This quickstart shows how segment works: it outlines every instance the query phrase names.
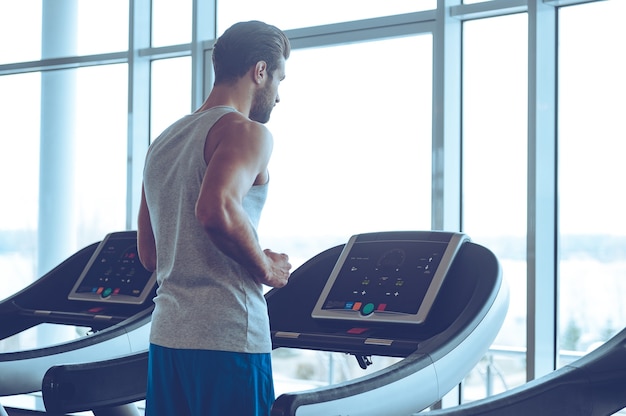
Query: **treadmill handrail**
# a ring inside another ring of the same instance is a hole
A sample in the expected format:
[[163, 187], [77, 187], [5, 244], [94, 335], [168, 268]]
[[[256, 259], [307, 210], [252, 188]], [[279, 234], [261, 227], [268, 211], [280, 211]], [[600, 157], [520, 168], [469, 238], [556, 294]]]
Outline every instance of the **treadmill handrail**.
[[[130, 354], [113, 359], [95, 362], [54, 366], [47, 371], [43, 378], [41, 390], [45, 407], [48, 412], [61, 413], [69, 413], [86, 411], [117, 406], [135, 402], [145, 399], [147, 379], [148, 350]], [[119, 372], [120, 367], [128, 370], [128, 376], [121, 378]], [[98, 388], [92, 388], [93, 383], [97, 384]]]
[[4, 362], [31, 359], [41, 357], [56, 355], [65, 352], [90, 346], [117, 337], [142, 326], [150, 322], [151, 316], [154, 306], [154, 304], [139, 313], [119, 323], [90, 335], [84, 336], [80, 338], [45, 347], [31, 349], [27, 350], [7, 352], [0, 354], [0, 363]]

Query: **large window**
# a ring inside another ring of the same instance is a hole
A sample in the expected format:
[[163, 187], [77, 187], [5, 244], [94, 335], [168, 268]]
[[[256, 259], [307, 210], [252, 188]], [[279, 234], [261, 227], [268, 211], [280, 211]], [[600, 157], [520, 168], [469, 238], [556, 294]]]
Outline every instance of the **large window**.
[[151, 78], [150, 113], [150, 137], [152, 141], [167, 127], [176, 120], [192, 111], [190, 98], [191, 94], [191, 72], [190, 57], [183, 57], [179, 58], [158, 60], [152, 62]]
[[[347, 45], [294, 51], [287, 63], [287, 76], [280, 88], [281, 101], [274, 110], [269, 126], [276, 140], [270, 168], [271, 188], [259, 231], [263, 245], [289, 254], [291, 263], [296, 267], [323, 250], [345, 242], [353, 234], [375, 231], [429, 228], [430, 219], [431, 171], [432, 35], [423, 35]], [[276, 350], [273, 357], [277, 394], [352, 379], [365, 374], [350, 355], [308, 351]], [[404, 69], [394, 77], [378, 76], [390, 62]], [[394, 361], [378, 356], [368, 373]]]
[[[527, 58], [528, 54], [527, 15], [523, 13], [471, 21], [464, 24], [463, 37], [463, 229], [473, 240], [490, 248], [499, 258], [510, 293], [509, 311], [504, 325], [495, 342], [495, 346], [522, 351], [526, 344], [526, 256], [527, 134]], [[497, 355], [493, 358], [487, 358], [465, 382], [465, 399], [474, 399], [525, 383], [524, 355]], [[485, 366], [490, 366], [495, 376], [491, 383], [484, 384], [481, 374], [487, 374]]]
[[[0, 211], [0, 273], [4, 276], [0, 291], [2, 300], [47, 272], [79, 249], [101, 239], [108, 232], [124, 229], [126, 222], [128, 143], [128, 66], [125, 62], [116, 64], [58, 68], [51, 67], [44, 71], [17, 70], [12, 74], [0, 77], [1, 90], [0, 103], [4, 116], [0, 145], [2, 178], [0, 185], [3, 201]], [[29, 51], [37, 51], [39, 58], [55, 58], [103, 51], [110, 47], [124, 49], [127, 42], [125, 35], [121, 44], [113, 34], [105, 46], [98, 40], [103, 36], [96, 24], [84, 26], [86, 22], [93, 22], [104, 5], [100, 4], [91, 8], [71, 7], [70, 2], [55, 2], [57, 9], [47, 1], [42, 10], [29, 1], [29, 12], [39, 17], [38, 28], [44, 35], [36, 42], [26, 35]], [[51, 344], [66, 337], [61, 331], [32, 331]], [[26, 348], [43, 340], [25, 333], [16, 347]], [[120, 1], [110, 3], [108, 10], [119, 11]], [[121, 8], [123, 21], [127, 22], [128, 6]], [[10, 23], [19, 34], [19, 21]], [[9, 10], [3, 10], [2, 16], [10, 15]]]
[[[40, 106], [40, 85], [41, 77], [39, 73], [28, 73], [0, 77], [0, 91], [4, 91], [0, 98], [0, 112], [3, 116], [0, 138], [0, 193], [2, 200], [0, 207], [0, 272], [3, 277], [0, 287], [0, 298], [4, 298], [29, 284], [36, 276], [37, 233], [39, 190], [39, 144], [40, 124], [38, 111]], [[3, 99], [12, 96], [11, 100]]]
[[124, 105], [127, 101], [127, 64], [120, 64], [83, 68], [76, 71], [76, 103], [73, 129], [75, 133], [74, 149], [75, 153], [75, 194], [74, 198], [78, 246], [98, 241], [108, 232], [125, 229], [126, 190], [124, 186], [127, 175], [127, 112]]
[[[0, 2], [0, 132], [0, 300], [16, 292], [74, 252], [114, 231], [136, 228], [136, 211], [146, 147], [168, 124], [197, 107], [211, 88], [210, 54], [214, 38], [236, 21], [259, 19], [286, 29], [294, 47], [280, 91], [281, 100], [268, 125], [274, 136], [270, 196], [258, 231], [263, 245], [289, 254], [295, 267], [328, 247], [344, 243], [351, 234], [373, 231], [457, 227], [497, 254], [511, 293], [509, 313], [491, 352], [464, 383], [464, 400], [472, 400], [525, 383], [529, 367], [552, 354], [529, 339], [539, 331], [531, 315], [533, 288], [528, 282], [553, 282], [557, 290], [538, 319], [558, 322], [559, 341], [547, 340], [553, 350], [561, 349], [561, 366], [607, 340], [626, 324], [626, 309], [621, 303], [626, 271], [626, 205], [620, 180], [626, 176], [620, 157], [625, 153], [624, 106], [626, 62], [623, 0], [589, 1], [585, 0], [514, 2], [503, 0], [318, 1], [309, 5], [293, 1], [203, 0], [165, 1], [93, 0]], [[363, 374], [352, 360], [330, 354], [282, 351], [276, 353], [277, 392], [336, 382]], [[554, 218], [555, 228], [540, 232], [554, 240], [554, 253], [547, 251], [554, 267], [536, 266], [531, 250], [539, 239], [533, 209]], [[56, 341], [51, 332], [35, 331], [24, 342], [12, 340], [13, 350]], [[557, 156], [537, 164], [536, 135], [544, 142], [554, 136]], [[543, 181], [558, 184], [544, 204], [534, 186]], [[537, 113], [557, 124], [538, 135]], [[554, 12], [558, 19], [539, 19], [537, 9]], [[554, 58], [555, 72], [541, 66]], [[553, 94], [555, 106], [539, 100]], [[558, 40], [552, 49], [546, 31]], [[0, 353], [10, 348], [0, 340]]]
[[[623, 158], [626, 153], [626, 129], [622, 118], [626, 111], [626, 81], [623, 75], [626, 71], [626, 50], [623, 46], [626, 29], [619, 17], [626, 13], [626, 2], [608, 1], [561, 9], [559, 15], [559, 112], [558, 116], [559, 164], [560, 286], [560, 347], [564, 350], [583, 353], [593, 349], [626, 326], [626, 309], [622, 298], [626, 290], [626, 216], [626, 200], [623, 181], [626, 176], [626, 167]], [[566, 364], [579, 354], [568, 353], [560, 364]]]
[[[294, 51], [287, 63], [287, 76], [280, 89], [281, 102], [276, 106], [269, 124], [276, 141], [270, 168], [272, 186], [259, 231], [267, 246], [289, 253], [293, 263], [297, 265], [325, 249], [345, 242], [353, 234], [373, 231], [428, 228], [430, 221], [431, 170], [432, 36], [423, 35], [347, 45]], [[394, 76], [385, 76], [391, 63], [402, 69]]]

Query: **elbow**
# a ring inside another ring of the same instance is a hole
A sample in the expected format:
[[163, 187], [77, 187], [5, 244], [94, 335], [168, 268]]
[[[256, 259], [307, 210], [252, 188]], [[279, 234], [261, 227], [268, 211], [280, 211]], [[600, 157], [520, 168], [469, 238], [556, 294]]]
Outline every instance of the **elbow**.
[[157, 254], [155, 238], [143, 188], [142, 189], [142, 197], [138, 217], [137, 242], [137, 250], [140, 261], [144, 268], [151, 272], [155, 271], [157, 267]]
[[148, 256], [143, 256], [139, 256], [140, 261], [144, 268], [150, 272], [152, 272], [156, 271], [156, 257]]
[[225, 214], [227, 212], [225, 207], [220, 206], [202, 207], [196, 205], [195, 212], [196, 218], [205, 231], [211, 235], [225, 233], [228, 228], [228, 220]]
[[143, 267], [147, 270], [151, 272], [155, 271], [157, 267], [157, 262], [156, 249], [154, 246], [146, 247], [146, 245], [141, 243], [141, 240], [138, 241], [137, 249], [139, 260]]
[[139, 227], [138, 233], [137, 244], [137, 252], [140, 262], [145, 269], [151, 272], [155, 271], [157, 267], [157, 254], [155, 241], [154, 236], [152, 232], [146, 233], [142, 227]]

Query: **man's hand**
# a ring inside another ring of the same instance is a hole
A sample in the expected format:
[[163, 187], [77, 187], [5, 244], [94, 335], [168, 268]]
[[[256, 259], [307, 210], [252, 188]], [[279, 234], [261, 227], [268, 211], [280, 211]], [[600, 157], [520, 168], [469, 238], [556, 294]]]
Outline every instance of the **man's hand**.
[[291, 266], [288, 255], [283, 253], [276, 253], [269, 249], [266, 249], [262, 252], [267, 256], [270, 266], [269, 273], [263, 278], [258, 280], [261, 283], [271, 287], [278, 288], [282, 287], [286, 285], [290, 276], [290, 272]]

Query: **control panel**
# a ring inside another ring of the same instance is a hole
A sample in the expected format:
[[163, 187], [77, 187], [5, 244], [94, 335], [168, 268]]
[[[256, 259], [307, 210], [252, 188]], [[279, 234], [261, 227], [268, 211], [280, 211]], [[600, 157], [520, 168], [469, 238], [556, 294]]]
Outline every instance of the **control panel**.
[[376, 322], [421, 324], [425, 321], [457, 252], [464, 242], [469, 241], [468, 237], [461, 233], [437, 231], [405, 231], [362, 234], [352, 236], [344, 248], [311, 314], [312, 318]]
[[140, 262], [137, 250], [136, 234], [132, 232], [109, 233], [98, 246], [68, 296], [69, 300], [77, 300], [131, 304], [142, 304], [151, 292], [156, 282], [156, 274], [146, 270]]

